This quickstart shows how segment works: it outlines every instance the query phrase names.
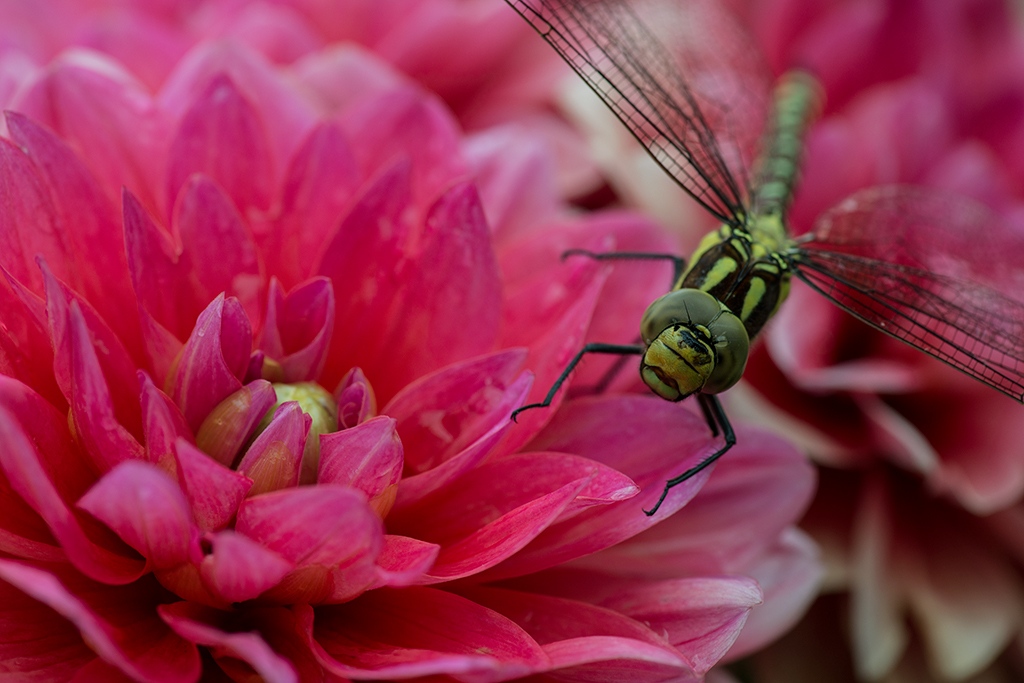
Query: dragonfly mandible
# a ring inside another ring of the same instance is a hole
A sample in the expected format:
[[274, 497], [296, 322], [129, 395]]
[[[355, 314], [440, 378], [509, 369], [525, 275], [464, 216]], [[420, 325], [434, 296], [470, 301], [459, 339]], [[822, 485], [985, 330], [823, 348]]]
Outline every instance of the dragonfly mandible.
[[681, 68], [625, 0], [507, 0], [597, 94], [681, 188], [723, 224], [703, 238], [688, 264], [668, 255], [575, 252], [595, 258], [672, 258], [677, 269], [674, 289], [650, 305], [641, 322], [641, 345], [588, 344], [572, 359], [542, 402], [523, 406], [512, 414], [549, 405], [580, 360], [588, 353], [640, 355], [642, 380], [660, 397], [677, 402], [695, 394], [714, 438], [721, 434], [725, 444], [695, 466], [667, 482], [657, 503], [645, 514], [654, 515], [671, 489], [715, 462], [737, 442], [717, 395], [733, 386], [743, 375], [750, 343], [785, 300], [793, 275], [865, 323], [941, 360], [1013, 398], [1024, 403], [1024, 305], [996, 290], [1016, 277], [1011, 264], [999, 264], [998, 253], [1023, 253], [1024, 240], [1008, 235], [1005, 243], [984, 247], [976, 236], [991, 232], [993, 217], [986, 208], [966, 198], [913, 186], [882, 186], [859, 191], [819, 217], [810, 233], [793, 239], [785, 219], [797, 177], [804, 135], [821, 107], [821, 88], [810, 72], [792, 71], [779, 78], [752, 190], [746, 172], [734, 173], [723, 150], [730, 149], [711, 126]]

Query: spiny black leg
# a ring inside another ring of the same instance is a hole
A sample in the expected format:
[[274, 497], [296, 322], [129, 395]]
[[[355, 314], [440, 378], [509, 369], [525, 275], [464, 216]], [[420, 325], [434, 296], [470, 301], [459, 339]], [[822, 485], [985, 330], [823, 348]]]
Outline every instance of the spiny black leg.
[[639, 345], [618, 345], [598, 343], [592, 343], [583, 347], [570, 362], [553, 384], [543, 402], [526, 405], [512, 412], [511, 419], [515, 421], [518, 414], [526, 410], [541, 407], [548, 407], [560, 388], [585, 354], [592, 353], [599, 353], [625, 355], [641, 355], [644, 351], [644, 347]]
[[677, 477], [667, 481], [664, 489], [658, 501], [651, 510], [643, 510], [649, 516], [653, 516], [657, 511], [671, 489], [692, 477], [714, 462], [733, 447], [736, 442], [735, 433], [716, 395], [698, 394], [698, 398], [713, 435], [717, 435], [720, 428], [725, 440], [725, 445], [700, 463]]
[[575, 255], [584, 256], [597, 260], [611, 260], [615, 259], [630, 260], [671, 260], [674, 266], [673, 283], [678, 281], [686, 265], [686, 260], [675, 255], [660, 253], [636, 252], [617, 252], [599, 253], [581, 249], [570, 249], [562, 253], [562, 259]]

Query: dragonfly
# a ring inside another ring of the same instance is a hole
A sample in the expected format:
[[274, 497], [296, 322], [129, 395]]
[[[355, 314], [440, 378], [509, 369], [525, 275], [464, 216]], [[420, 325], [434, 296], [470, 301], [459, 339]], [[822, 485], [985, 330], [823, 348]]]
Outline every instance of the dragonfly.
[[571, 251], [592, 258], [669, 258], [677, 265], [673, 290], [653, 302], [643, 315], [638, 345], [590, 343], [583, 347], [558, 377], [543, 402], [523, 406], [512, 414], [547, 406], [586, 354], [639, 355], [641, 379], [659, 396], [673, 402], [695, 395], [714, 439], [721, 434], [724, 444], [696, 465], [666, 482], [658, 502], [645, 514], [654, 516], [671, 489], [707, 468], [736, 444], [736, 436], [718, 397], [741, 379], [751, 343], [785, 301], [794, 276], [863, 322], [954, 367], [1018, 401], [1024, 403], [1024, 305], [998, 291], [1018, 276], [1004, 254], [1023, 253], [1024, 242], [1006, 233], [1004, 245], [994, 236], [992, 212], [970, 199], [911, 185], [893, 185], [863, 189], [821, 215], [810, 232], [795, 239], [788, 230], [787, 213], [797, 179], [804, 136], [822, 107], [822, 88], [810, 72], [795, 70], [781, 76], [776, 86], [755, 174], [751, 176], [734, 152], [736, 144], [716, 131], [678, 60], [661, 44], [627, 0], [506, 0], [560, 55], [614, 113], [676, 184], [722, 224], [705, 236], [687, 262], [673, 255]]

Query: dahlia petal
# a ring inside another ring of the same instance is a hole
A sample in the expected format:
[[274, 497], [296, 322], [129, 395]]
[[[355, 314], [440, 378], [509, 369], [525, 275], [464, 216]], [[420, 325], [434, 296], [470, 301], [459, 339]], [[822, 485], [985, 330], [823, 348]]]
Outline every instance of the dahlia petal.
[[365, 177], [372, 175], [399, 155], [409, 155], [412, 162], [412, 195], [417, 206], [426, 206], [435, 201], [447, 187], [466, 175], [467, 170], [459, 152], [459, 139], [458, 126], [449, 111], [437, 100], [426, 97], [418, 87], [404, 86], [375, 98], [366, 98], [345, 112], [341, 123], [349, 138], [361, 142], [353, 149]]
[[371, 505], [382, 517], [386, 516], [394, 500], [395, 490], [402, 476], [403, 464], [403, 447], [396, 430], [396, 422], [393, 418], [381, 416], [345, 430], [320, 436], [320, 462], [317, 482], [339, 484], [362, 491], [367, 497]]
[[471, 683], [509, 679], [547, 668], [549, 659], [540, 646], [518, 626], [499, 614], [462, 597], [434, 589], [414, 587], [402, 589], [377, 589], [348, 604], [313, 609], [305, 605], [293, 608], [320, 664], [333, 675], [368, 680], [384, 680], [443, 674]]
[[275, 63], [289, 64], [304, 55], [321, 49], [324, 40], [295, 8], [279, 5], [256, 4], [242, 6], [227, 28], [226, 35], [231, 37], [259, 52]]
[[[94, 477], [68, 433], [65, 419], [41, 398], [15, 380], [1, 378], [0, 383], [2, 402], [0, 409], [0, 437], [5, 446], [0, 452], [0, 466], [14, 495], [4, 497], [4, 534], [5, 550], [14, 554], [20, 551], [30, 553], [23, 556], [33, 559], [63, 559], [60, 549], [77, 569], [91, 578], [111, 584], [124, 584], [136, 580], [145, 571], [145, 563], [133, 558], [121, 556], [92, 541], [66, 500], [75, 500]], [[18, 496], [43, 520], [61, 548], [57, 549], [32, 513], [18, 505]], [[66, 475], [53, 482], [47, 472], [61, 472]], [[21, 425], [31, 426], [32, 435], [26, 434]]]
[[[102, 617], [84, 601], [69, 591], [53, 574], [29, 566], [6, 560], [0, 560], [0, 578], [57, 612], [75, 626], [90, 648], [106, 662], [133, 680], [149, 683], [173, 683], [198, 680], [201, 672], [200, 655], [195, 645], [175, 634], [152, 615], [132, 606], [130, 600], [124, 604], [130, 608], [121, 616], [132, 619], [125, 627], [119, 627]], [[114, 596], [105, 596], [108, 601]]]
[[206, 415], [196, 434], [196, 443], [202, 451], [216, 462], [229, 466], [234, 462], [242, 447], [254, 433], [264, 417], [277, 403], [277, 395], [270, 382], [258, 379], [246, 384], [223, 400]]
[[756, 580], [764, 594], [764, 604], [753, 609], [736, 641], [727, 654], [727, 659], [731, 661], [747, 655], [764, 647], [791, 629], [805, 613], [820, 589], [823, 572], [817, 545], [799, 529], [792, 527], [783, 531], [772, 548], [745, 572]]
[[[433, 204], [426, 216], [419, 260], [431, 267], [415, 269], [395, 308], [398, 314], [383, 333], [379, 345], [387, 353], [378, 355], [377, 363], [359, 363], [374, 380], [374, 386], [382, 396], [391, 396], [411, 380], [454, 362], [489, 352], [495, 343], [501, 307], [501, 289], [489, 232], [475, 186], [463, 183], [448, 190]], [[404, 360], [401, 364], [393, 362], [396, 355]], [[423, 334], [409, 334], [409, 330], [422, 330]], [[401, 368], [400, 376], [393, 368]]]
[[724, 578], [687, 578], [636, 585], [603, 602], [603, 606], [622, 613], [650, 627], [654, 631], [662, 634], [685, 655], [697, 673], [704, 674], [720, 660], [736, 640], [752, 609], [762, 603], [762, 593], [755, 580], [744, 577]]
[[24, 116], [8, 112], [7, 121], [13, 139], [34, 161], [41, 177], [48, 185], [71, 261], [65, 265], [73, 276], [69, 283], [96, 306], [101, 316], [116, 332], [121, 343], [134, 352], [142, 350], [137, 319], [134, 313], [134, 298], [128, 273], [122, 232], [119, 225], [116, 207], [111, 197], [103, 193], [90, 172], [68, 145]]
[[[53, 311], [51, 320], [57, 352], [55, 356], [55, 370], [62, 365], [67, 368], [68, 380], [66, 395], [69, 400], [76, 436], [99, 471], [106, 471], [121, 462], [145, 457], [144, 449], [133, 434], [141, 436], [141, 417], [138, 413], [138, 403], [136, 398], [133, 409], [129, 409], [130, 404], [123, 400], [115, 406], [106, 375], [101, 368], [97, 351], [106, 351], [108, 355], [116, 346], [107, 347], [94, 343], [78, 301], [73, 301], [66, 310]], [[127, 411], [130, 426], [139, 429], [130, 431], [121, 420]], [[116, 411], [123, 405], [127, 410]], [[50, 296], [50, 302], [57, 300]]]
[[217, 404], [242, 387], [241, 380], [247, 368], [252, 336], [249, 321], [237, 300], [218, 295], [197, 319], [194, 329], [182, 352], [173, 381], [171, 396], [181, 409], [193, 431], [197, 431], [202, 422]]
[[330, 118], [351, 107], [356, 103], [369, 98], [378, 97], [408, 83], [406, 78], [383, 60], [360, 45], [345, 42], [333, 44], [296, 62], [292, 67], [292, 73], [297, 82], [303, 86], [309, 97], [320, 108], [323, 118]]
[[250, 537], [300, 568], [269, 594], [271, 598], [286, 602], [338, 602], [350, 599], [365, 590], [375, 580], [375, 561], [383, 545], [383, 526], [379, 517], [369, 509], [362, 494], [347, 488], [333, 485], [281, 490], [248, 499], [240, 506], [235, 530]]
[[198, 562], [202, 555], [198, 544], [199, 532], [192, 519], [187, 500], [175, 481], [160, 469], [142, 461], [129, 461], [117, 466], [97, 482], [78, 502], [78, 506], [106, 524], [126, 542], [146, 558], [150, 567], [158, 569], [166, 568], [187, 562]]
[[227, 603], [235, 603], [257, 598], [263, 592], [276, 584], [294, 568], [293, 564], [245, 536], [229, 529], [206, 535], [205, 539], [213, 549], [203, 559], [200, 565], [200, 575], [211, 591]]
[[[527, 593], [505, 589], [474, 586], [462, 592], [474, 601], [505, 616], [520, 626], [541, 645], [552, 661], [545, 669], [553, 672], [559, 679], [578, 680], [688, 680], [697, 678], [686, 658], [657, 632], [640, 622], [613, 610], [563, 598]], [[602, 663], [600, 667], [587, 668], [588, 664]]]
[[[346, 334], [333, 335], [322, 384], [330, 386], [353, 366], [364, 366], [358, 354], [366, 353], [359, 339], [379, 338], [387, 323], [387, 313], [392, 302], [398, 299], [400, 283], [393, 277], [383, 275], [398, 270], [402, 260], [402, 247], [412, 226], [409, 195], [410, 169], [408, 159], [400, 158], [361, 187], [360, 194], [323, 249], [314, 272], [330, 279], [333, 284], [337, 308], [335, 319], [346, 322]], [[366, 259], [365, 254], [375, 254], [375, 259]], [[367, 282], [375, 284], [369, 291], [366, 286]]]
[[521, 349], [507, 349], [453, 364], [409, 384], [386, 405], [382, 412], [396, 419], [409, 468], [422, 472], [436, 467], [492, 431], [495, 426], [508, 424], [508, 395], [518, 396], [522, 388], [522, 379], [519, 375], [526, 353]]
[[319, 253], [355, 196], [360, 180], [358, 170], [351, 147], [338, 126], [332, 123], [322, 123], [312, 130], [290, 163], [283, 182], [281, 204], [281, 216], [263, 251], [268, 260], [268, 271], [290, 287], [309, 277], [311, 264], [315, 262], [310, 256]]
[[53, 353], [49, 339], [47, 319], [43, 300], [25, 289], [1, 266], [5, 282], [0, 282], [0, 317], [5, 323], [0, 329], [0, 374], [18, 379], [30, 386], [53, 405], [66, 411], [67, 403], [55, 380], [53, 372]]
[[[193, 111], [198, 107], [216, 108], [217, 102], [200, 103], [213, 89], [211, 83], [225, 80], [225, 75], [239, 92], [243, 101], [257, 104], [253, 107], [242, 107], [257, 111], [256, 120], [262, 123], [257, 132], [261, 138], [258, 143], [270, 153], [270, 172], [284, 167], [284, 160], [293, 158], [295, 151], [318, 120], [305, 97], [298, 95], [288, 81], [259, 54], [233, 41], [205, 41], [200, 43], [179, 63], [159, 94], [158, 100], [162, 107], [176, 115], [187, 116], [186, 109]], [[245, 159], [241, 149], [232, 145], [223, 147], [229, 159]], [[200, 130], [209, 130], [218, 125], [231, 126], [231, 121], [224, 120], [219, 124], [211, 121], [209, 126], [199, 126]], [[233, 193], [229, 192], [242, 212], [245, 206], [238, 203]]]
[[174, 454], [176, 458], [178, 480], [186, 496], [196, 525], [203, 530], [211, 530], [223, 528], [231, 521], [252, 485], [252, 480], [220, 464], [186, 440], [180, 439], [175, 443]]
[[244, 213], [252, 209], [265, 210], [269, 208], [274, 186], [273, 164], [262, 118], [228, 75], [222, 74], [212, 78], [184, 115], [170, 148], [167, 169], [167, 205], [172, 206], [190, 177], [196, 173], [203, 173], [213, 179], [231, 199], [236, 209]]
[[249, 448], [237, 467], [237, 471], [254, 481], [248, 496], [257, 495], [275, 490], [297, 486], [299, 481], [299, 473], [306, 441], [312, 421], [311, 417], [303, 412], [296, 401], [289, 401], [278, 406], [270, 422]]
[[260, 340], [260, 348], [283, 368], [281, 381], [290, 383], [316, 380], [322, 372], [334, 327], [335, 302], [331, 282], [325, 278], [316, 278], [294, 288], [286, 297], [274, 280], [271, 284], [271, 291], [268, 301], [267, 314]]
[[[111, 198], [123, 186], [139, 195], [152, 211], [158, 206], [150, 189], [157, 187], [162, 173], [166, 142], [170, 137], [170, 121], [160, 108], [155, 107], [147, 91], [115, 62], [97, 53], [80, 49], [67, 51], [48, 67], [45, 78], [36, 84], [18, 108], [54, 130], [61, 137], [74, 145]], [[150, 44], [147, 49], [133, 54], [131, 61], [134, 73], [138, 61], [153, 53]]]
[[149, 461], [165, 470], [173, 477], [177, 477], [177, 467], [174, 453], [176, 440], [180, 438], [194, 444], [193, 436], [183, 416], [171, 399], [154, 385], [153, 381], [145, 371], [139, 370], [137, 374], [140, 386], [140, 404], [142, 409], [146, 454]]
[[[297, 683], [298, 679], [295, 669], [286, 659], [275, 653], [257, 633], [234, 633], [225, 631], [207, 622], [218, 622], [222, 613], [202, 605], [183, 601], [158, 607], [159, 616], [180, 636], [191, 642], [210, 648], [214, 658], [226, 672], [245, 676], [254, 674], [268, 683]], [[249, 666], [241, 667], [234, 660], [240, 660]]]
[[[192, 175], [181, 186], [174, 212], [174, 223], [180, 235], [183, 252], [190, 255], [192, 285], [198, 290], [193, 296], [201, 301], [208, 301], [220, 293], [237, 297], [251, 320], [259, 322], [262, 312], [263, 284], [259, 254], [253, 236], [225, 193], [205, 175]], [[217, 259], [205, 258], [210, 254], [219, 254]]]
[[378, 586], [403, 587], [418, 584], [434, 564], [440, 550], [439, 545], [408, 537], [388, 534], [384, 536], [384, 545], [377, 560]]
[[339, 430], [351, 428], [377, 416], [376, 396], [361, 368], [357, 367], [352, 368], [341, 380], [334, 392], [334, 397], [338, 407], [338, 426]]

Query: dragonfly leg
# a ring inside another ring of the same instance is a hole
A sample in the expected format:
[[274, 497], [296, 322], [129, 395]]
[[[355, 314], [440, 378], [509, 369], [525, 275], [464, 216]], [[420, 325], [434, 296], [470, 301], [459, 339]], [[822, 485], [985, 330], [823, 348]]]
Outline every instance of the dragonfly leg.
[[516, 421], [517, 415], [524, 411], [535, 408], [548, 407], [562, 385], [568, 378], [571, 373], [585, 355], [591, 353], [598, 353], [624, 355], [641, 355], [644, 351], [644, 347], [639, 345], [618, 345], [598, 343], [591, 343], [583, 347], [574, 357], [553, 384], [544, 400], [539, 403], [529, 404], [514, 410], [511, 414], [511, 420]]
[[562, 253], [563, 260], [571, 256], [584, 256], [597, 260], [669, 260], [673, 262], [674, 271], [672, 282], [677, 282], [686, 266], [686, 260], [678, 256], [672, 254], [641, 252], [617, 252], [599, 253], [581, 249], [570, 249]]
[[709, 394], [698, 394], [698, 399], [713, 436], [717, 436], [720, 430], [724, 437], [725, 445], [695, 466], [676, 477], [667, 481], [660, 497], [651, 510], [644, 510], [645, 514], [652, 516], [656, 513], [671, 489], [692, 477], [713, 463], [735, 445], [736, 439], [734, 431], [717, 396]]

